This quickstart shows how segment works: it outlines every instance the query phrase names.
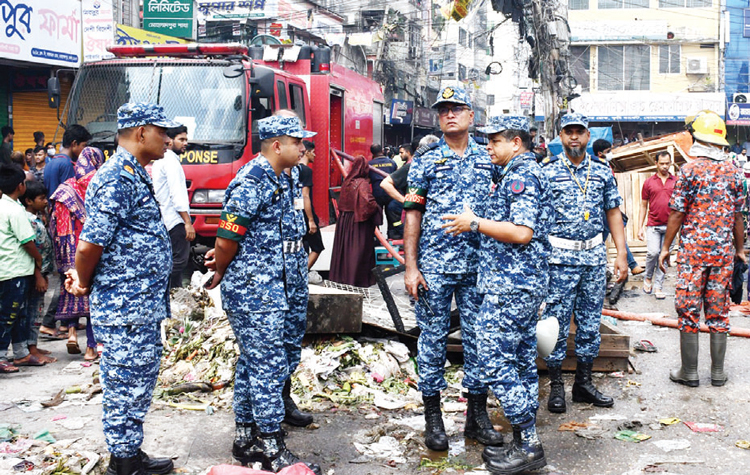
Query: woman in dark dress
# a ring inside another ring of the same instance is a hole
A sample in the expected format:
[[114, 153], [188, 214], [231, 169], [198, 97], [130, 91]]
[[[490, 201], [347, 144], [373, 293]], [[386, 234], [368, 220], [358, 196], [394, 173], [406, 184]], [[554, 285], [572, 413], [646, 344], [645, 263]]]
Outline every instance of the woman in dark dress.
[[349, 173], [343, 181], [338, 206], [340, 214], [336, 226], [329, 277], [331, 281], [359, 287], [371, 287], [376, 281], [370, 270], [375, 267], [374, 240], [374, 229], [382, 223], [382, 212], [372, 193], [367, 161], [360, 155], [353, 161]]

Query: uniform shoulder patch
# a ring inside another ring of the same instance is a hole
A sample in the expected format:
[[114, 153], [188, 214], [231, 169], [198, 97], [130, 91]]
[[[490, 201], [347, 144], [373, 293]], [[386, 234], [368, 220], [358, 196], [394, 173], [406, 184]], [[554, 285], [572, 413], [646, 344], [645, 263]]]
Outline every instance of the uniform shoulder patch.
[[122, 169], [120, 173], [120, 176], [125, 178], [131, 181], [135, 181], [135, 171], [132, 165], [126, 161], [123, 164], [123, 165]]
[[592, 159], [594, 163], [597, 163], [609, 167], [609, 165], [606, 159], [598, 156], [593, 156], [592, 154]]
[[525, 189], [525, 185], [523, 181], [521, 180], [513, 180], [510, 185], [510, 189], [513, 194], [521, 194]]
[[553, 156], [549, 156], [543, 159], [540, 164], [542, 166], [546, 166], [554, 162], [558, 159], [558, 156], [554, 155]]
[[265, 173], [265, 171], [259, 166], [255, 166], [248, 172], [247, 177], [255, 181], [260, 181], [260, 180]]
[[432, 143], [418, 148], [414, 155], [414, 158], [418, 156], [420, 156], [426, 152], [434, 149], [438, 147], [438, 142], [434, 142]]

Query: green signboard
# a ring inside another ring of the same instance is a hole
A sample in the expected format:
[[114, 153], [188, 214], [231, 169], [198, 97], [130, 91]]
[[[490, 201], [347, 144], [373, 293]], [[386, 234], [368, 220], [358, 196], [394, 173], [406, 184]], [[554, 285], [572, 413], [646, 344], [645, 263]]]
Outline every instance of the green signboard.
[[143, 28], [148, 31], [176, 37], [189, 38], [193, 37], [193, 0], [144, 0], [143, 11]]

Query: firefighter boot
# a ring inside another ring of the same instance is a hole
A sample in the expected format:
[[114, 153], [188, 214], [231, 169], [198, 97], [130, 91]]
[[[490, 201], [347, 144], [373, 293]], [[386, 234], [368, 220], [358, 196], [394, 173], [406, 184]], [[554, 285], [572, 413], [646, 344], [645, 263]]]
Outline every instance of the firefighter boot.
[[106, 475], [148, 475], [143, 466], [141, 455], [139, 454], [131, 457], [119, 457], [111, 456], [108, 467], [106, 471]]
[[575, 402], [583, 402], [592, 404], [597, 407], [611, 407], [615, 404], [613, 398], [602, 394], [592, 383], [592, 371], [593, 363], [585, 363], [578, 361], [577, 364], [575, 379], [572, 389], [572, 400]]
[[521, 431], [518, 425], [512, 425], [513, 436], [513, 440], [511, 442], [511, 446], [506, 448], [500, 447], [486, 446], [482, 454], [483, 461], [486, 463], [491, 459], [501, 457], [505, 452], [510, 450], [514, 445], [518, 446], [521, 442]]
[[232, 453], [233, 458], [238, 461], [244, 466], [252, 465], [256, 462], [261, 462], [263, 458], [263, 454], [258, 442], [258, 436], [259, 432], [255, 423], [244, 423], [236, 422], [236, 436], [233, 444]]
[[517, 431], [520, 436], [517, 441], [515, 437], [513, 442], [506, 452], [500, 454], [496, 457], [489, 456], [485, 458], [485, 454], [483, 454], [487, 469], [490, 473], [503, 475], [520, 473], [541, 468], [547, 465], [543, 448], [538, 438], [535, 425], [535, 419], [533, 418], [523, 423], [513, 426], [514, 436]]
[[495, 430], [489, 417], [486, 406], [488, 397], [487, 393], [483, 394], [472, 394], [470, 393], [466, 395], [468, 400], [467, 409], [467, 415], [464, 433], [465, 437], [476, 440], [481, 443], [488, 446], [503, 446], [503, 438], [501, 433]]
[[724, 371], [724, 364], [728, 334], [726, 333], [711, 333], [710, 337], [711, 369], [711, 382], [713, 386], [723, 386], [726, 382], [728, 378], [726, 373]]
[[442, 418], [440, 394], [432, 396], [423, 396], [424, 410], [426, 426], [425, 427], [425, 444], [430, 450], [437, 451], [444, 451], [448, 449], [448, 440]]
[[564, 387], [564, 383], [562, 377], [562, 367], [548, 366], [548, 370], [550, 381], [550, 392], [548, 402], [548, 410], [552, 413], [566, 413], [566, 407]]
[[280, 431], [272, 433], [259, 433], [258, 444], [261, 450], [262, 460], [262, 469], [276, 473], [285, 468], [301, 462], [317, 475], [322, 475], [321, 469], [318, 465], [313, 463], [303, 462], [294, 454], [288, 450], [285, 444], [283, 432]]
[[141, 458], [143, 468], [146, 473], [154, 475], [165, 475], [171, 472], [174, 467], [173, 461], [169, 458], [151, 458], [146, 453], [141, 450], [139, 454]]
[[681, 368], [676, 371], [670, 371], [670, 380], [691, 387], [699, 387], [699, 376], [697, 370], [698, 365], [699, 343], [699, 333], [680, 332]]
[[313, 422], [313, 416], [304, 412], [300, 411], [291, 396], [291, 377], [287, 379], [283, 388], [282, 395], [285, 411], [284, 422], [293, 426], [300, 427], [305, 427]]

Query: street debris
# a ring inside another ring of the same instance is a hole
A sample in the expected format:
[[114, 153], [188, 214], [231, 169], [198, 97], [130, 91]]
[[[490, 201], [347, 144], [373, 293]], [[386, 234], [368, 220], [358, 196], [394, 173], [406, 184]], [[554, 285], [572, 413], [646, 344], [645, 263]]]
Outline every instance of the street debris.
[[579, 422], [571, 421], [562, 424], [558, 427], [558, 431], [567, 431], [574, 432], [580, 429], [584, 429], [590, 426], [590, 424], [585, 422]]
[[604, 437], [608, 432], [605, 428], [592, 424], [585, 428], [579, 429], [574, 432], [576, 436], [584, 438], [590, 440], [600, 439]]
[[686, 450], [691, 448], [691, 445], [689, 441], [684, 439], [675, 439], [673, 440], [664, 440], [654, 441], [653, 444], [665, 452], [669, 453], [670, 452], [680, 450]]
[[682, 421], [678, 418], [674, 417], [670, 418], [663, 418], [658, 420], [659, 423], [665, 426], [673, 425]]
[[692, 422], [684, 421], [684, 424], [694, 432], [719, 432], [724, 430], [724, 428], [717, 424]]
[[6, 424], [2, 424], [0, 430], [8, 429], [12, 436], [11, 440], [0, 443], [0, 469], [0, 473], [29, 472], [40, 475], [96, 475], [103, 474], [106, 470], [106, 465], [99, 463], [102, 457], [98, 452], [106, 453], [104, 446], [99, 442], [85, 438], [68, 439], [58, 441], [46, 430], [42, 430], [31, 438], [22, 432], [20, 426], [10, 427]]
[[657, 347], [650, 341], [644, 339], [636, 342], [634, 346], [634, 350], [642, 352], [647, 352], [651, 353], [654, 352], [658, 352]]
[[744, 440], [738, 440], [735, 444], [736, 447], [748, 450], [749, 448], [750, 450], [750, 441]]
[[614, 437], [616, 439], [636, 443], [646, 440], [650, 439], [652, 437], [649, 435], [630, 430], [621, 430], [616, 433]]

